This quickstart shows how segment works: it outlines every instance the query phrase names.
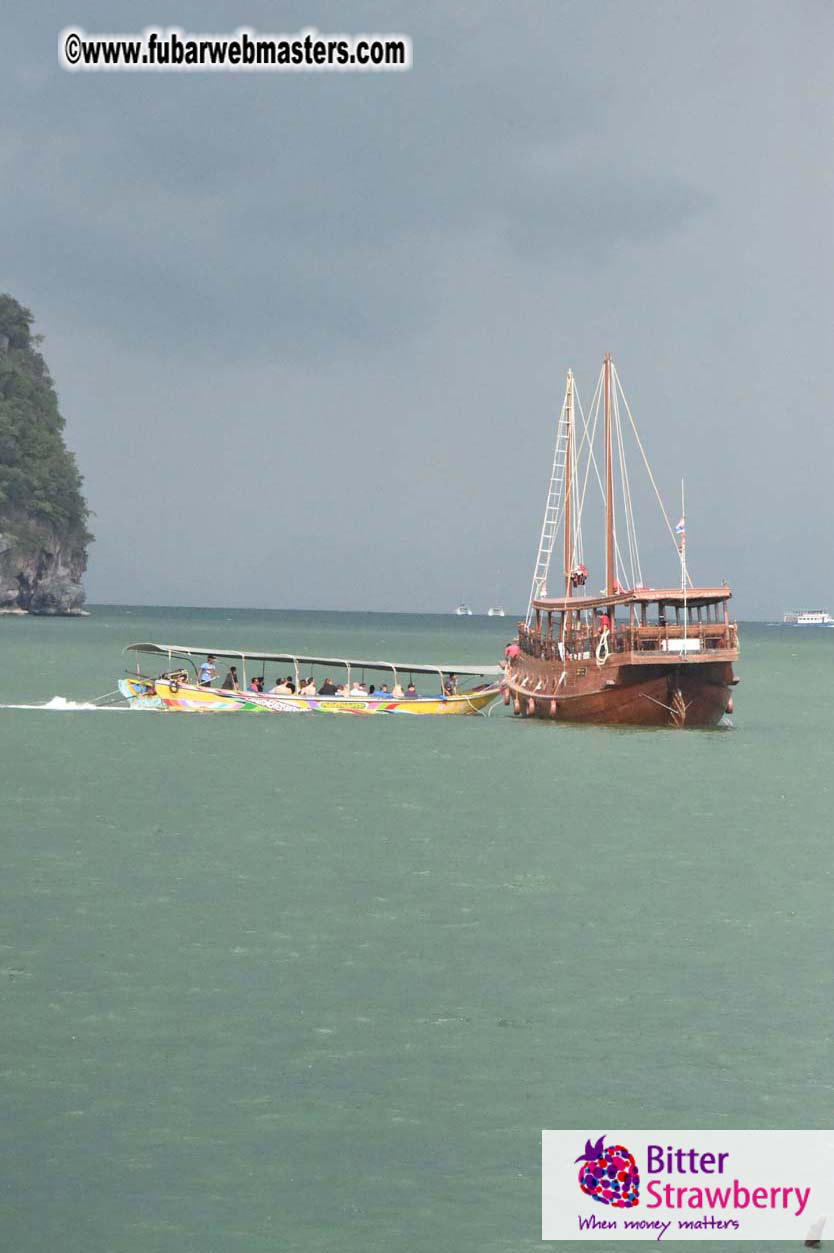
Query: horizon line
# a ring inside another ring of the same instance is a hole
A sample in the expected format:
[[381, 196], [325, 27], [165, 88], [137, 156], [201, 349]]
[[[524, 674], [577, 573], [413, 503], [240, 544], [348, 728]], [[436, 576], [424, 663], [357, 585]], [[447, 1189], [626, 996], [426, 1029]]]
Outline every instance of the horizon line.
[[[102, 601], [86, 601], [84, 608], [89, 610], [94, 608], [103, 609], [111, 608], [122, 609], [175, 609], [243, 613], [298, 613], [363, 614], [385, 616], [410, 616], [457, 617], [455, 610], [407, 610], [351, 609], [315, 607], [284, 607], [211, 605]], [[787, 625], [780, 618], [762, 617], [738, 618], [739, 622], [772, 623], [776, 625]], [[503, 620], [522, 620], [525, 614], [506, 611]], [[460, 615], [466, 617], [489, 618], [488, 611], [472, 611], [471, 615]], [[503, 619], [494, 615], [496, 622]], [[47, 615], [29, 615], [34, 616], [51, 616]]]

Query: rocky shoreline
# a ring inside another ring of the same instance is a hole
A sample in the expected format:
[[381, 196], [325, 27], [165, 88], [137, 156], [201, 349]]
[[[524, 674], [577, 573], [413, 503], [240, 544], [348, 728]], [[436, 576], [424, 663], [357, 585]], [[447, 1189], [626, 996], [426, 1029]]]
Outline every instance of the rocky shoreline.
[[81, 581], [86, 564], [85, 550], [61, 536], [52, 528], [21, 520], [21, 526], [0, 532], [0, 613], [7, 615], [33, 614], [39, 616], [83, 616], [87, 613], [83, 608], [85, 596]]
[[33, 613], [29, 610], [16, 607], [12, 608], [0, 608], [0, 616], [50, 616], [73, 617], [87, 617], [91, 616], [90, 611], [85, 609], [76, 608], [63, 611], [55, 611], [49, 614], [37, 613]]
[[64, 420], [60, 412], [55, 387], [40, 349], [41, 337], [32, 334], [33, 314], [7, 293], [0, 295], [0, 613], [46, 616], [81, 616], [85, 598], [82, 582], [91, 535], [87, 526], [89, 511], [81, 489], [83, 481], [74, 456], [64, 443]]

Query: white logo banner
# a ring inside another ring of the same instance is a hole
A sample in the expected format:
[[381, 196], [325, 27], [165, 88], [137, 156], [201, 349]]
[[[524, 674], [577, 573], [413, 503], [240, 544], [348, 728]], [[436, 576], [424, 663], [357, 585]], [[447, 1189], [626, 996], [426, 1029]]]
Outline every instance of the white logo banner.
[[834, 1131], [716, 1130], [623, 1130], [601, 1131], [595, 1130], [545, 1130], [542, 1134], [542, 1240], [820, 1240], [828, 1219], [828, 1235], [834, 1236]]

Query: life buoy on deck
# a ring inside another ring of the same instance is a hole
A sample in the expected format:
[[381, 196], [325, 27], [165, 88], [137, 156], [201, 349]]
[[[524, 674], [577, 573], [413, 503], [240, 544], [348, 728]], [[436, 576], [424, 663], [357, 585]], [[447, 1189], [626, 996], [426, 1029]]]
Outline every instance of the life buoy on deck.
[[180, 686], [177, 680], [173, 678], [169, 680], [169, 689], [172, 694], [178, 692]]

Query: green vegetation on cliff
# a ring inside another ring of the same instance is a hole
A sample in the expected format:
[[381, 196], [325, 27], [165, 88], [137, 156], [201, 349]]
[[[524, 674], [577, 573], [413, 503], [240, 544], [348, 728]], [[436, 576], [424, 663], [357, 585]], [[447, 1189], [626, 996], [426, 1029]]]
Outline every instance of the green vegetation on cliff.
[[0, 528], [16, 534], [48, 527], [69, 546], [83, 552], [92, 537], [87, 529], [88, 509], [81, 490], [82, 480], [73, 453], [66, 448], [63, 437], [64, 421], [59, 412], [56, 394], [45, 361], [37, 349], [42, 337], [31, 334], [32, 313], [6, 293], [0, 296]]

